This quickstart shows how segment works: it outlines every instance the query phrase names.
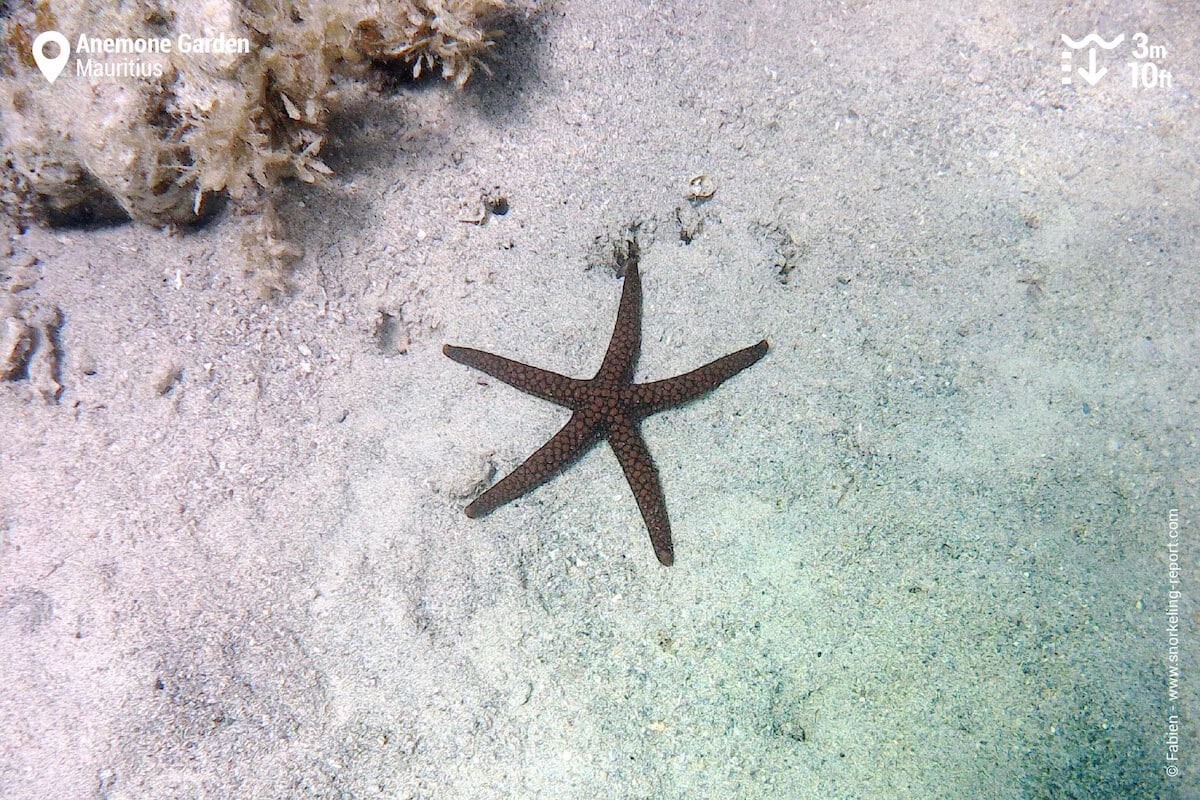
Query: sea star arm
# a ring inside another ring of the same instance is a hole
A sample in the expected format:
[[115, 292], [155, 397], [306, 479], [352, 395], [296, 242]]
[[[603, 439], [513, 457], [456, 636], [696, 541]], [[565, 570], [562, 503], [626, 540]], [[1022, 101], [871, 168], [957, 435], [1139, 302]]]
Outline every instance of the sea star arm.
[[663, 566], [670, 566], [674, 560], [672, 537], [663, 494], [657, 470], [635, 422], [629, 419], [624, 419], [611, 426], [607, 435], [608, 441], [620, 464], [631, 488], [648, 531], [653, 548], [658, 559]]
[[598, 433], [581, 414], [574, 414], [562, 429], [510, 473], [486, 491], [466, 507], [465, 512], [468, 517], [477, 518], [543, 484], [576, 459], [592, 444], [598, 439]]
[[578, 388], [585, 382], [472, 348], [459, 347], [447, 344], [443, 348], [443, 353], [451, 359], [479, 370], [526, 393], [573, 409], [578, 396]]
[[617, 262], [624, 270], [624, 282], [616, 320], [612, 336], [602, 364], [594, 379], [601, 382], [631, 382], [640, 346], [642, 303], [638, 245], [636, 241], [631, 241], [626, 251], [616, 251]]
[[769, 348], [765, 339], [758, 343], [720, 358], [687, 373], [667, 379], [636, 385], [634, 389], [634, 408], [639, 416], [645, 416], [689, 401], [709, 391], [761, 359]]

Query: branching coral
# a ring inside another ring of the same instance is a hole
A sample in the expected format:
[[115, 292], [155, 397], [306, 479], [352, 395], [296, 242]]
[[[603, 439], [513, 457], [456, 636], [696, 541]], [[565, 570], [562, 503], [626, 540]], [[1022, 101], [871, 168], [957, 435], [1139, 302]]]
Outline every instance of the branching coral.
[[493, 45], [500, 31], [483, 29], [480, 23], [490, 15], [505, 10], [505, 0], [412, 0], [397, 19], [388, 19], [391, 36], [386, 35], [376, 20], [359, 21], [360, 46], [371, 59], [400, 60], [411, 65], [414, 79], [441, 64], [442, 78], [453, 79], [460, 88], [477, 68], [488, 69], [480, 56]]

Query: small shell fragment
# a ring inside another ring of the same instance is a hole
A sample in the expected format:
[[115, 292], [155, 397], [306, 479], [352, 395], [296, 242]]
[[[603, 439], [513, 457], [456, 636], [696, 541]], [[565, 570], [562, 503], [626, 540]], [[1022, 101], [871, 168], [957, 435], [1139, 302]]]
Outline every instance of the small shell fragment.
[[0, 380], [14, 380], [26, 371], [29, 356], [34, 344], [34, 331], [24, 320], [14, 314], [6, 318], [0, 325]]
[[716, 188], [715, 181], [706, 173], [701, 172], [691, 177], [688, 182], [687, 197], [692, 200], [706, 199], [710, 198], [715, 194]]

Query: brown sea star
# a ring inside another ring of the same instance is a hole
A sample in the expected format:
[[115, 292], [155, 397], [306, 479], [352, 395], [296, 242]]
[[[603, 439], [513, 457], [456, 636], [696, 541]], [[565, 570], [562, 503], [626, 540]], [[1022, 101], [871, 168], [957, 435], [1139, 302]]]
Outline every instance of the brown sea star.
[[541, 485], [583, 454], [601, 438], [606, 438], [619, 462], [636, 499], [658, 560], [669, 567], [674, 561], [672, 538], [658, 473], [638, 428], [639, 419], [696, 398], [758, 361], [769, 349], [766, 340], [725, 356], [680, 376], [641, 384], [632, 383], [641, 337], [641, 284], [638, 266], [639, 252], [636, 240], [616, 252], [617, 261], [626, 276], [611, 341], [597, 374], [589, 380], [571, 378], [475, 349], [445, 345], [442, 352], [452, 359], [482, 371], [526, 393], [569, 408], [574, 412], [564, 427], [518, 467], [465, 507], [467, 517], [477, 518]]

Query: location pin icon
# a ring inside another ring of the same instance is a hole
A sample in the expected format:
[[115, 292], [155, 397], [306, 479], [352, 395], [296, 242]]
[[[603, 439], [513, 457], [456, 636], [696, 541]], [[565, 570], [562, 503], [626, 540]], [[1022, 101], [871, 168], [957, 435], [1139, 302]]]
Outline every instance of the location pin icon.
[[[32, 53], [36, 64], [48, 81], [52, 83], [59, 77], [67, 63], [70, 54], [69, 43], [65, 36], [56, 31], [45, 31], [36, 37], [32, 46]], [[58, 47], [58, 54], [52, 58], [46, 56], [44, 52], [46, 45], [51, 42], [55, 43]]]

